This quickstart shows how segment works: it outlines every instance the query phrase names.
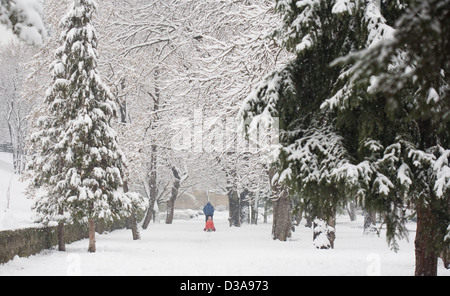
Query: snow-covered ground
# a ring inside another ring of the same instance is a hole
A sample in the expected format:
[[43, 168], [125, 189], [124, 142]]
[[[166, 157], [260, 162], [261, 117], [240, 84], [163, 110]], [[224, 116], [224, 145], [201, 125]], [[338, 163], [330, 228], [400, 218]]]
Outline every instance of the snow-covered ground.
[[36, 227], [40, 226], [32, 222], [34, 221], [32, 209], [31, 208], [33, 201], [26, 198], [25, 194], [26, 184], [20, 180], [20, 175], [16, 175], [13, 173], [12, 154], [0, 152], [0, 230], [7, 230], [31, 227]]
[[[147, 230], [141, 230], [141, 240], [132, 241], [131, 230], [120, 230], [97, 236], [97, 253], [87, 253], [88, 240], [83, 240], [67, 245], [67, 251], [45, 250], [39, 254], [26, 258], [16, 258], [0, 267], [0, 276], [11, 275], [205, 275], [237, 276], [242, 275], [405, 275], [414, 275], [414, 247], [415, 223], [409, 223], [410, 241], [400, 241], [400, 251], [396, 253], [390, 250], [386, 243], [384, 233], [379, 237], [362, 235], [363, 218], [359, 216], [357, 221], [350, 222], [348, 216], [339, 216], [336, 227], [337, 237], [334, 250], [318, 250], [313, 247], [311, 229], [301, 226], [293, 233], [293, 237], [287, 242], [273, 241], [271, 237], [271, 224], [248, 225], [238, 228], [228, 226], [227, 211], [218, 211], [215, 216], [216, 232], [210, 233], [203, 232], [204, 216], [199, 216], [191, 219], [181, 213], [171, 226], [161, 223], [150, 224]], [[5, 212], [6, 190], [12, 175], [8, 162], [0, 157], [0, 230], [32, 226], [31, 201], [26, 199], [23, 193], [24, 184], [19, 181], [17, 175], [12, 178], [10, 209]], [[444, 268], [440, 259], [438, 275], [450, 277], [450, 271]]]
[[[120, 230], [97, 236], [97, 253], [87, 253], [88, 240], [84, 240], [67, 245], [67, 251], [46, 250], [28, 258], [16, 258], [0, 267], [0, 276], [9, 275], [188, 275], [193, 276], [202, 275], [209, 276], [216, 275], [229, 276], [250, 275], [254, 276], [265, 275], [414, 275], [414, 248], [413, 239], [408, 242], [402, 240], [398, 254], [388, 249], [384, 238], [362, 236], [362, 216], [358, 221], [350, 222], [346, 216], [339, 217], [337, 227], [337, 237], [334, 250], [318, 250], [313, 247], [311, 230], [300, 226], [288, 242], [273, 241], [270, 236], [271, 224], [247, 225], [237, 229], [228, 227], [227, 212], [218, 212], [215, 218], [217, 231], [212, 233], [203, 232], [204, 218], [200, 216], [189, 220], [175, 220], [171, 226], [163, 223], [151, 224], [147, 230], [141, 230], [141, 240], [133, 241], [130, 230]], [[445, 269], [439, 260], [439, 276], [450, 276], [450, 271]]]

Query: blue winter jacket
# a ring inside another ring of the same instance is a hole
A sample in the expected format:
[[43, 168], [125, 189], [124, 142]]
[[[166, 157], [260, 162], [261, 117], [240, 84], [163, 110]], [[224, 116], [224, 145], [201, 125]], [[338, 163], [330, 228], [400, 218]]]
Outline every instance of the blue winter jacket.
[[203, 211], [205, 215], [213, 215], [214, 213], [214, 208], [210, 203], [209, 201], [205, 206], [204, 205]]

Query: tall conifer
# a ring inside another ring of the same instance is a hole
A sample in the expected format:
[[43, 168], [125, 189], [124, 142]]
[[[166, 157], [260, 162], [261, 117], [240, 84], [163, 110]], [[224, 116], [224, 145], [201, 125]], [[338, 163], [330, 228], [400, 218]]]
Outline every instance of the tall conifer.
[[139, 202], [139, 197], [132, 193], [122, 193], [122, 172], [124, 168], [124, 157], [116, 141], [117, 134], [111, 126], [111, 120], [116, 116], [117, 108], [113, 96], [100, 77], [98, 70], [97, 34], [92, 22], [92, 16], [98, 5], [94, 0], [75, 0], [71, 9], [61, 21], [63, 31], [61, 38], [62, 45], [56, 51], [56, 60], [51, 64], [53, 83], [46, 93], [45, 102], [48, 108], [48, 116], [42, 117], [39, 121], [40, 130], [32, 135], [31, 139], [37, 150], [30, 167], [34, 172], [34, 185], [47, 187], [48, 194], [37, 201], [36, 208], [44, 222], [55, 221], [61, 223], [68, 220], [89, 224], [89, 252], [95, 252], [95, 221], [129, 216], [134, 205]]
[[345, 202], [346, 197], [356, 197], [366, 210], [382, 213], [386, 225], [388, 242], [394, 249], [398, 249], [397, 239], [407, 237], [406, 222], [411, 212], [417, 216], [416, 249], [416, 275], [435, 275], [437, 271], [437, 256], [449, 249], [450, 193], [450, 155], [449, 42], [449, 0], [387, 1], [336, 0], [318, 1], [301, 1], [279, 0], [277, 6], [283, 16], [283, 24], [277, 35], [286, 47], [297, 54], [297, 58], [286, 67], [266, 77], [247, 100], [241, 115], [256, 120], [267, 115], [280, 117], [280, 125], [284, 130], [277, 163], [280, 179], [284, 179], [303, 203], [319, 210], [329, 209], [334, 201]]
[[[373, 183], [369, 184], [372, 190], [367, 196], [368, 204], [384, 214], [388, 232], [388, 239], [396, 246], [395, 238], [404, 234], [407, 209], [412, 210], [417, 216], [417, 228], [415, 240], [416, 264], [416, 275], [437, 275], [437, 255], [449, 256], [450, 237], [450, 96], [449, 61], [450, 51], [448, 35], [450, 31], [450, 0], [420, 0], [401, 6], [385, 3], [384, 9], [394, 26], [393, 32], [369, 48], [349, 55], [335, 62], [338, 67], [344, 65], [351, 66], [346, 75], [341, 77], [349, 91], [344, 95], [338, 95], [326, 103], [339, 110], [340, 121], [353, 122], [353, 129], [363, 141], [359, 144], [360, 160], [364, 158], [369, 162], [373, 170]], [[377, 179], [382, 173], [388, 185], [383, 191], [376, 195]], [[348, 124], [345, 129], [352, 129]]]
[[[355, 137], [338, 128], [336, 121], [336, 110], [322, 107], [324, 103], [333, 96], [339, 86], [339, 78], [347, 69], [343, 67], [331, 67], [330, 64], [337, 58], [347, 54], [356, 49], [364, 48], [370, 38], [368, 32], [368, 24], [382, 28], [382, 19], [376, 17], [378, 10], [375, 1], [352, 1], [348, 0], [306, 1], [278, 0], [276, 6], [282, 17], [282, 24], [273, 36], [296, 56], [288, 65], [266, 77], [248, 98], [241, 112], [244, 118], [256, 120], [268, 115], [279, 118], [281, 133], [280, 145], [277, 164], [279, 180], [287, 183], [303, 209], [310, 209], [312, 216], [327, 220], [330, 226], [334, 224], [333, 218], [337, 205], [346, 203], [347, 199], [359, 195], [361, 191], [350, 192], [351, 188], [345, 184], [353, 170], [364, 172], [369, 168], [363, 164], [358, 167], [352, 165], [354, 158], [352, 146], [348, 144], [348, 137]], [[334, 245], [322, 239], [323, 244], [315, 244], [320, 248]], [[333, 227], [320, 227], [330, 232]], [[325, 237], [315, 232], [315, 238]], [[328, 237], [334, 240], [334, 235], [330, 233]], [[319, 220], [317, 224], [324, 225]]]

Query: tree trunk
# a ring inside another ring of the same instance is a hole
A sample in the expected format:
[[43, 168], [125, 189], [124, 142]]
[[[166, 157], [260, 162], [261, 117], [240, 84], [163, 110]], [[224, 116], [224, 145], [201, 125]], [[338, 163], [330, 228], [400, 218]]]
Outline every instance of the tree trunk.
[[241, 224], [244, 223], [249, 224], [250, 222], [250, 210], [249, 193], [248, 189], [245, 188], [241, 193], [240, 196], [240, 216]]
[[[58, 251], [66, 251], [65, 244], [64, 226], [64, 222], [59, 220], [57, 229], [58, 239]], [[61, 207], [58, 212], [59, 215], [63, 215], [63, 210]]]
[[[148, 208], [144, 219], [142, 227], [143, 229], [147, 229], [150, 223], [150, 221], [154, 220], [155, 212], [154, 208], [157, 196], [156, 178], [153, 180], [155, 180], [155, 184], [154, 185], [151, 176], [149, 181], [150, 183], [148, 186], [146, 179], [144, 182], [144, 186], [146, 190], [147, 194], [149, 198]], [[150, 187], [150, 189], [147, 188]]]
[[356, 221], [357, 217], [356, 219], [355, 207], [356, 209], [355, 202], [353, 201], [351, 201], [346, 207], [347, 212], [350, 218], [350, 221]]
[[173, 220], [174, 213], [174, 209], [175, 201], [178, 195], [178, 191], [180, 187], [181, 183], [181, 176], [179, 171], [174, 167], [172, 167], [173, 174], [175, 179], [173, 183], [172, 189], [171, 196], [167, 203], [167, 211], [166, 224], [172, 224]]
[[444, 266], [446, 269], [450, 269], [450, 248], [448, 247], [441, 252], [439, 257], [442, 259]]
[[237, 191], [234, 187], [230, 187], [232, 188], [228, 188], [228, 194], [227, 192], [229, 204], [229, 220], [230, 226], [240, 227], [241, 225], [240, 206], [240, 202], [239, 195]]
[[167, 209], [166, 224], [172, 224], [174, 215], [174, 202], [171, 198], [167, 203]]
[[[274, 240], [286, 241], [291, 235], [292, 213], [292, 205], [288, 195], [287, 189], [285, 185], [281, 185], [276, 182], [271, 185], [273, 205], [273, 218], [272, 235]], [[275, 168], [271, 168], [269, 171], [269, 180], [272, 180], [275, 173]]]
[[378, 235], [378, 230], [376, 227], [376, 213], [372, 213], [365, 211], [364, 212], [364, 227], [363, 234], [368, 235]]
[[147, 229], [153, 217], [153, 221], [154, 219], [155, 212], [154, 208], [156, 200], [156, 196], [151, 196], [149, 200], [149, 204], [145, 218], [143, 222], [142, 228], [145, 229]]
[[58, 251], [66, 251], [64, 237], [64, 222], [58, 222], [57, 233], [58, 231]]
[[94, 253], [95, 251], [96, 253], [95, 236], [95, 225], [93, 217], [88, 219], [89, 229], [89, 245], [88, 252]]
[[260, 192], [258, 191], [255, 196], [251, 199], [250, 210], [251, 210], [250, 219], [250, 223], [253, 225], [257, 225], [258, 215], [258, 208], [259, 198]]
[[[132, 210], [131, 215], [129, 219], [129, 222], [131, 227], [133, 240], [138, 240], [140, 239], [140, 235], [137, 223], [136, 214], [134, 210]], [[129, 190], [128, 186], [128, 182], [129, 181], [125, 180], [123, 182], [123, 189], [124, 193], [127, 193]]]
[[229, 219], [228, 217], [230, 228], [231, 226], [240, 227], [241, 225], [241, 212], [240, 214], [241, 207], [240, 203], [241, 201], [237, 190], [237, 186], [235, 182], [236, 178], [236, 172], [234, 169], [226, 173], [227, 185], [226, 187], [229, 205]]
[[157, 177], [156, 166], [157, 160], [156, 155], [157, 151], [157, 147], [156, 145], [152, 145], [151, 164], [151, 169], [149, 179], [149, 207], [146, 214], [142, 227], [143, 229], [147, 229], [148, 226], [155, 214], [154, 208], [157, 196]]
[[305, 226], [305, 227], [309, 228], [313, 228], [313, 220], [311, 214], [309, 212], [305, 212], [304, 215], [306, 221]]
[[264, 208], [263, 219], [263, 223], [268, 223], [269, 207], [269, 201], [267, 198], [264, 202]]
[[417, 208], [417, 227], [415, 241], [415, 276], [437, 276], [437, 261], [438, 257], [434, 247], [435, 243], [435, 232], [436, 218], [430, 208], [422, 203], [424, 201], [419, 201]]
[[291, 202], [287, 193], [285, 189], [281, 196], [277, 199], [273, 201], [273, 216], [272, 235], [274, 240], [286, 241], [287, 239], [291, 237], [292, 212]]
[[[150, 159], [149, 194], [149, 207], [146, 214], [142, 227], [142, 228], [146, 230], [151, 220], [155, 221], [155, 210], [154, 210], [158, 192], [157, 185], [157, 172], [156, 168], [157, 164], [157, 145], [152, 144], [151, 149], [152, 150]], [[160, 90], [158, 85], [159, 79], [159, 69], [157, 66], [154, 71], [155, 93], [154, 97], [151, 93], [148, 93], [153, 100], [154, 106], [153, 104], [154, 118], [149, 127], [149, 128], [154, 129], [153, 121], [157, 121], [159, 117], [158, 113], [160, 105]]]
[[[303, 218], [303, 214], [301, 210], [299, 209], [294, 210], [293, 208], [293, 222], [295, 226], [301, 225], [300, 224], [300, 223]], [[293, 231], [295, 231], [295, 228], [293, 228]]]

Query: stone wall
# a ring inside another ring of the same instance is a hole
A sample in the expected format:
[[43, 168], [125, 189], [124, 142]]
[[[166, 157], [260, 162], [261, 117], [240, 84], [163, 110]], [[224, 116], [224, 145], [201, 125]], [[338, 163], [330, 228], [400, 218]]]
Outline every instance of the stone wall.
[[[39, 228], [30, 228], [4, 231], [0, 231], [0, 265], [11, 260], [17, 255], [20, 257], [28, 257], [38, 253], [45, 249], [49, 249], [57, 245], [57, 227], [43, 227]], [[88, 228], [84, 225], [74, 224], [65, 226], [65, 242], [68, 244], [83, 239], [88, 238]], [[126, 226], [124, 221], [117, 221], [113, 223], [98, 223], [96, 226], [96, 232], [101, 233], [118, 229], [123, 228]]]

